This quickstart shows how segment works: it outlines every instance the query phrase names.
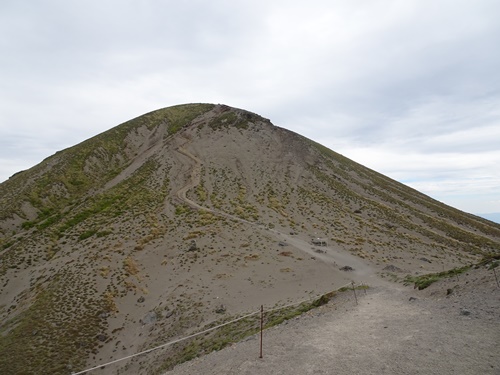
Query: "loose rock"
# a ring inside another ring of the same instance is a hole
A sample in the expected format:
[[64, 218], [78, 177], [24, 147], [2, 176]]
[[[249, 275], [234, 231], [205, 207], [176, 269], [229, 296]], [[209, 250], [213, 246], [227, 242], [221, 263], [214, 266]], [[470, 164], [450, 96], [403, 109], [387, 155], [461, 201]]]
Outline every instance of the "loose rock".
[[349, 272], [351, 271], [355, 271], [353, 270], [355, 269], [350, 266], [344, 266], [338, 269], [340, 269], [340, 270]]

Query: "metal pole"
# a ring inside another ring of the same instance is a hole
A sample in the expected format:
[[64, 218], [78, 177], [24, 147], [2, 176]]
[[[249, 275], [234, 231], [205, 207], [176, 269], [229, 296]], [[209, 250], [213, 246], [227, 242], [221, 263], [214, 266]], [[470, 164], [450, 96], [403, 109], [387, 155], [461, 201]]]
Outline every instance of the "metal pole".
[[493, 271], [495, 276], [496, 282], [498, 287], [500, 287], [499, 281], [497, 276], [495, 268], [493, 268]]
[[356, 293], [354, 286], [354, 282], [352, 282], [352, 287], [354, 294], [356, 302], [357, 305], [358, 303]]
[[259, 358], [263, 359], [263, 320], [264, 322], [263, 315], [263, 305], [261, 305], [261, 315], [260, 332], [260, 354]]

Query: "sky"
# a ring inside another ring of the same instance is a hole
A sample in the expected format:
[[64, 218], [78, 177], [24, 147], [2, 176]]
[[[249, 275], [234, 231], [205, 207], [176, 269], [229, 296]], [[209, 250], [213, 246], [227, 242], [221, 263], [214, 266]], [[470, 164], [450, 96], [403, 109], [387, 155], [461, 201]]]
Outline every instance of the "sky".
[[500, 2], [496, 0], [312, 0], [308, 1], [280, 0], [184, 0], [89, 0], [83, 1], [1, 0], [0, 8], [0, 182], [21, 170], [28, 169], [50, 155], [152, 110], [185, 103], [221, 103], [258, 113], [275, 124], [310, 138], [362, 164], [461, 210], [476, 214], [500, 212]]

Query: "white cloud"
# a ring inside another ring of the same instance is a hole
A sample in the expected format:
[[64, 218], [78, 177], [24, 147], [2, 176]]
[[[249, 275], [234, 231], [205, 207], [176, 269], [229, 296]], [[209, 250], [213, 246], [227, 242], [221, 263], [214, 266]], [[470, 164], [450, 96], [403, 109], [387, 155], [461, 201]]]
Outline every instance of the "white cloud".
[[498, 198], [493, 191], [500, 191], [497, 168], [500, 121], [500, 82], [498, 72], [500, 53], [497, 45], [500, 38], [499, 3], [492, 0], [479, 0], [469, 3], [446, 0], [364, 0], [353, 2], [310, 1], [185, 1], [89, 1], [80, 4], [54, 0], [19, 2], [6, 0], [0, 4], [0, 71], [2, 83], [0, 92], [0, 181], [19, 169], [25, 169], [56, 151], [72, 145], [129, 119], [158, 108], [188, 102], [224, 103], [257, 112], [277, 124], [312, 138], [372, 168], [418, 187], [426, 193], [454, 197], [462, 193], [468, 211], [480, 212], [473, 207]]

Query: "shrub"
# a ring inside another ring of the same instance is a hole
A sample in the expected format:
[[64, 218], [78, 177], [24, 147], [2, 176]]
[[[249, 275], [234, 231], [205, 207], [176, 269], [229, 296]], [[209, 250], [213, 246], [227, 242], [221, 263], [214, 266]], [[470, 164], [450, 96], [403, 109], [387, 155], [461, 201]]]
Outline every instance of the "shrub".
[[464, 272], [470, 269], [470, 266], [466, 266], [462, 267], [456, 268], [450, 270], [437, 273], [432, 273], [424, 275], [419, 276], [415, 276], [407, 275], [404, 281], [404, 284], [407, 285], [414, 283], [414, 288], [418, 288], [418, 290], [422, 290], [426, 288], [435, 282], [441, 279], [455, 276]]

